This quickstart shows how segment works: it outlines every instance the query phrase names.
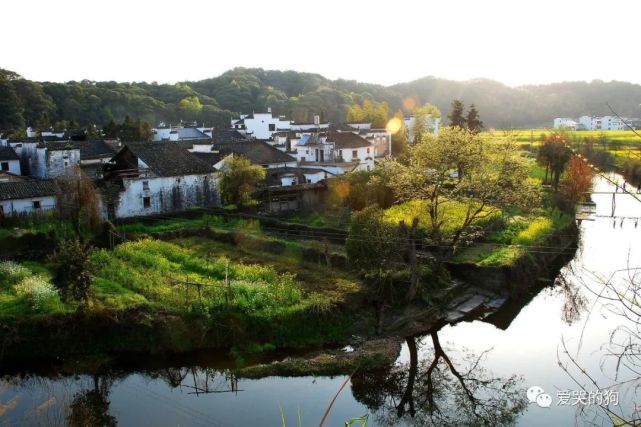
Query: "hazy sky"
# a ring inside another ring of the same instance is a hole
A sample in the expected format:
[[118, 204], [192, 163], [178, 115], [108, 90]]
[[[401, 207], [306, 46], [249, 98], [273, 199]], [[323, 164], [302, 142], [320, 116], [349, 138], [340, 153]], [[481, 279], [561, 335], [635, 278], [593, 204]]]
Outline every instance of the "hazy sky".
[[97, 80], [175, 82], [213, 77], [235, 66], [316, 72], [333, 79], [338, 77], [374, 83], [391, 84], [430, 75], [458, 80], [481, 77], [492, 78], [510, 85], [576, 80], [620, 80], [641, 83], [641, 56], [637, 53], [641, 35], [641, 0], [580, 1], [560, 0], [469, 0], [449, 1], [261, 0], [220, 1], [64, 0], [3, 0], [0, 9], [0, 67], [15, 71], [30, 79], [56, 81], [91, 79]]

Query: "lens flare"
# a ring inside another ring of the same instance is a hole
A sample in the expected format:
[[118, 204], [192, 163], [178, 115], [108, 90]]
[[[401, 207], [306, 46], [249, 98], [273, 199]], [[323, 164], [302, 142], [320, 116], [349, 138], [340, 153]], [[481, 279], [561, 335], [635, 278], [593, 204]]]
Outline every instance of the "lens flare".
[[394, 118], [390, 119], [386, 126], [386, 130], [392, 134], [396, 134], [401, 128], [403, 124], [401, 120], [396, 117], [392, 117]]
[[417, 106], [417, 99], [414, 97], [408, 97], [403, 100], [403, 107], [405, 111], [409, 112], [414, 111], [414, 110]]

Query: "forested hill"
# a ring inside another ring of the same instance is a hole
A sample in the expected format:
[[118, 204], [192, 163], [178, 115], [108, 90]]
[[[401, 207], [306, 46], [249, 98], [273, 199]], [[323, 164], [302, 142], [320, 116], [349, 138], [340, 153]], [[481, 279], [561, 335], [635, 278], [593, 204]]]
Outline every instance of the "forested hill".
[[550, 126], [553, 118], [561, 116], [576, 117], [583, 114], [608, 114], [607, 101], [623, 116], [640, 117], [641, 85], [621, 82], [570, 82], [513, 88], [491, 80], [481, 79], [462, 82], [430, 77], [387, 87], [347, 80], [329, 80], [317, 74], [255, 69], [236, 68], [214, 78], [199, 81], [171, 84], [98, 82], [88, 81], [60, 83], [29, 81], [10, 71], [0, 69], [0, 130], [22, 129], [28, 125], [41, 127], [64, 120], [76, 120], [82, 127], [91, 124], [103, 125], [112, 120], [120, 122], [128, 115], [156, 125], [159, 121], [175, 123], [181, 120], [203, 122], [208, 125], [227, 126], [231, 116], [239, 112], [263, 111], [270, 106], [273, 112], [286, 115], [297, 121], [311, 121], [314, 114], [320, 114], [324, 119], [336, 122], [344, 121], [347, 107], [368, 98], [376, 102], [387, 101], [391, 113], [401, 108], [405, 99], [415, 97], [418, 105], [429, 102], [435, 105], [447, 116], [452, 99], [460, 99], [467, 105], [474, 103], [487, 127], [520, 128]]

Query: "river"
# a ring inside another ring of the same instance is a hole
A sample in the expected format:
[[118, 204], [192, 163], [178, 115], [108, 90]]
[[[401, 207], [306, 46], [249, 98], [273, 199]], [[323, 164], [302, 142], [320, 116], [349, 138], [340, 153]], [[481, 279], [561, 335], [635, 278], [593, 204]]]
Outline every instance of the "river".
[[[615, 219], [609, 218], [612, 213], [612, 195], [603, 193], [614, 191], [614, 186], [602, 179], [597, 179], [592, 197], [597, 206], [594, 221], [582, 221], [580, 244], [575, 256], [561, 271], [554, 285], [546, 286], [528, 302], [512, 308], [511, 322], [469, 321], [446, 326], [426, 336], [409, 339], [395, 365], [386, 370], [357, 373], [335, 400], [326, 426], [342, 426], [351, 418], [369, 414], [369, 426], [402, 425], [480, 425], [480, 420], [489, 420], [490, 424], [510, 424], [526, 426], [613, 425], [607, 413], [595, 404], [581, 406], [575, 397], [612, 398], [610, 409], [622, 417], [634, 417], [634, 403], [641, 404], [636, 392], [639, 375], [624, 367], [617, 369], [608, 353], [611, 349], [611, 333], [624, 326], [636, 327], [630, 320], [613, 312], [621, 304], [596, 295], [604, 289], [601, 278], [608, 278], [617, 270], [641, 266], [641, 230], [630, 217], [641, 216], [641, 203], [624, 194], [616, 195]], [[0, 426], [19, 425], [60, 425], [71, 419], [91, 417], [93, 424], [132, 426], [206, 425], [211, 426], [280, 426], [282, 416], [290, 426], [312, 426], [317, 425], [330, 401], [347, 377], [271, 377], [255, 380], [233, 378], [229, 370], [234, 362], [214, 355], [200, 355], [178, 360], [137, 360], [96, 376], [76, 375], [82, 368], [68, 367], [7, 375], [0, 382]], [[550, 407], [544, 401], [528, 402], [526, 390], [535, 385], [551, 397]], [[611, 283], [626, 283], [627, 272], [614, 273]], [[572, 378], [586, 386], [586, 394], [582, 395], [578, 384]], [[570, 357], [584, 370], [585, 375], [571, 362]], [[603, 388], [597, 390], [587, 375]], [[567, 373], [558, 362], [570, 366]], [[569, 401], [561, 401], [568, 394], [572, 397]], [[411, 355], [416, 343], [416, 359]]]

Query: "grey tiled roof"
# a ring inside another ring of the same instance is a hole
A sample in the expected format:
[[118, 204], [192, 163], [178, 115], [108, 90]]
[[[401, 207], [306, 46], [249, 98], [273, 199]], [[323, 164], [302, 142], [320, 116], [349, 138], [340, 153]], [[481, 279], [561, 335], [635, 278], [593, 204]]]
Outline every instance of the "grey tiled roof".
[[12, 160], [19, 160], [18, 156], [12, 147], [8, 146], [7, 147], [3, 146], [0, 146], [0, 160], [5, 160], [3, 161]]
[[112, 157], [115, 153], [113, 148], [103, 140], [81, 141], [74, 141], [71, 140], [67, 141], [49, 141], [41, 143], [39, 147], [45, 147], [50, 151], [71, 150], [76, 149], [80, 149], [80, 156], [81, 160], [88, 160]]
[[124, 144], [127, 149], [146, 164], [155, 173], [159, 176], [172, 176], [195, 175], [206, 174], [214, 172], [213, 166], [208, 164], [192, 154], [179, 144], [172, 142], [129, 142]]
[[273, 147], [267, 143], [260, 141], [236, 141], [238, 142], [215, 143], [212, 149], [219, 151], [222, 157], [231, 154], [241, 155], [245, 157], [255, 164], [261, 165], [293, 162], [297, 160], [289, 155]]
[[331, 132], [328, 136], [327, 140], [335, 143], [336, 149], [345, 149], [366, 147], [373, 146], [370, 142], [362, 137], [351, 132]]
[[30, 181], [16, 182], [4, 182], [0, 183], [0, 200], [9, 200], [24, 199], [48, 196], [54, 196], [57, 190], [57, 186], [53, 180], [28, 180]]

